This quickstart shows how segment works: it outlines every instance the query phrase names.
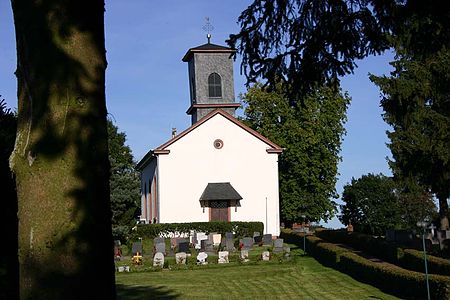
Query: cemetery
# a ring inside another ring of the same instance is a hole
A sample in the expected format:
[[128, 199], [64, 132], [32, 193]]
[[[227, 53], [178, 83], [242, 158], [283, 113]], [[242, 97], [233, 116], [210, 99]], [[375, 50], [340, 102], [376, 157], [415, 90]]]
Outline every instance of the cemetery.
[[209, 233], [192, 231], [189, 236], [165, 238], [163, 237], [145, 238], [141, 238], [131, 243], [131, 247], [122, 244], [116, 240], [115, 253], [116, 272], [152, 271], [164, 269], [166, 270], [187, 269], [197, 267], [223, 264], [238, 265], [251, 262], [255, 263], [263, 261], [268, 262], [272, 261], [277, 262], [290, 260], [290, 247], [285, 244], [282, 239], [274, 237], [270, 234], [261, 235], [258, 231], [254, 232], [251, 236], [247, 236], [240, 238], [231, 232], [226, 232], [223, 236], [219, 233]]
[[[283, 231], [281, 237], [255, 232], [249, 236], [237, 236], [230, 231], [224, 234], [216, 233], [197, 232], [181, 237], [159, 237], [138, 239], [131, 246], [125, 245], [121, 247], [123, 255], [116, 263], [116, 276], [118, 299], [140, 299], [151, 293], [155, 298], [182, 299], [208, 299], [221, 298], [235, 299], [260, 297], [264, 298], [270, 295], [274, 298], [295, 299], [303, 298], [314, 299], [334, 298], [359, 299], [370, 295], [384, 299], [398, 299], [393, 296], [385, 294], [376, 288], [359, 282], [338, 271], [325, 267], [317, 260], [303, 251], [301, 240], [294, 241]], [[133, 264], [132, 257], [138, 253], [142, 253], [142, 264]]]

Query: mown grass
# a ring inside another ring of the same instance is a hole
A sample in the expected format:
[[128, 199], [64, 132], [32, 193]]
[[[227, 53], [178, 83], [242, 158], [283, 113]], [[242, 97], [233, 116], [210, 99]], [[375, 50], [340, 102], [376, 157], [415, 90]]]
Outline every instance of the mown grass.
[[298, 255], [298, 252], [294, 252], [294, 257], [289, 261], [274, 260], [269, 262], [258, 261], [242, 264], [235, 262], [225, 265], [212, 264], [205, 266], [187, 266], [183, 269], [143, 272], [117, 273], [116, 278], [117, 285], [118, 299], [261, 299], [398, 299], [371, 286], [359, 282], [344, 274], [330, 268], [324, 267], [311, 257]]

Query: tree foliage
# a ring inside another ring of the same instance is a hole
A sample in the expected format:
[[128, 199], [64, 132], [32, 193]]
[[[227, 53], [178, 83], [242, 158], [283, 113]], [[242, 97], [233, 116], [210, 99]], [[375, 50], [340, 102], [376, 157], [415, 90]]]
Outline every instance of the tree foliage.
[[302, 214], [312, 221], [321, 219], [328, 220], [335, 214], [336, 204], [332, 199], [337, 197], [335, 188], [340, 148], [344, 132], [344, 123], [346, 119], [346, 109], [350, 100], [346, 94], [338, 93], [331, 89], [326, 87], [317, 88], [302, 100], [304, 104], [302, 107], [291, 107], [288, 100], [281, 90], [280, 85], [277, 91], [268, 91], [258, 84], [249, 89], [247, 93], [241, 97], [245, 104], [245, 123], [285, 149], [279, 159], [281, 214], [282, 220], [288, 223], [303, 221]]
[[123, 239], [124, 235], [130, 231], [131, 227], [135, 225], [136, 218], [139, 214], [140, 198], [140, 181], [138, 172], [134, 168], [135, 165], [131, 149], [126, 144], [126, 134], [118, 131], [118, 127], [110, 120], [108, 120], [108, 135], [109, 157], [111, 167], [110, 188], [113, 232], [114, 238]]
[[[242, 68], [249, 84], [263, 78], [272, 88], [279, 79], [288, 83], [289, 98], [292, 103], [302, 98], [304, 94], [314, 89], [316, 85], [327, 85], [337, 87], [338, 77], [351, 73], [355, 67], [355, 60], [363, 58], [369, 54], [376, 54], [388, 48], [388, 44], [385, 33], [387, 27], [380, 22], [389, 3], [394, 1], [379, 1], [315, 0], [278, 0], [274, 1], [260, 0], [255, 0], [248, 8], [241, 13], [238, 22], [241, 28], [239, 33], [230, 35], [229, 45], [236, 48], [238, 53], [242, 55]], [[371, 9], [370, 4], [375, 5], [375, 9]]]
[[387, 229], [415, 228], [417, 221], [422, 220], [426, 217], [433, 217], [434, 209], [434, 205], [430, 194], [426, 193], [423, 188], [413, 182], [395, 182], [393, 178], [380, 174], [375, 175], [370, 173], [357, 179], [353, 178], [351, 183], [345, 185], [342, 197], [344, 203], [341, 207], [341, 213], [339, 217], [342, 223], [347, 225], [351, 223], [354, 227], [356, 231], [372, 234], [383, 235]]
[[372, 76], [371, 79], [380, 87], [383, 96], [381, 103], [384, 110], [384, 120], [393, 128], [388, 134], [390, 141], [389, 147], [392, 153], [393, 159], [390, 163], [395, 175], [401, 178], [413, 176], [436, 195], [440, 203], [441, 226], [448, 229], [448, 200], [450, 193], [450, 125], [450, 60], [450, 51], [443, 50], [423, 60], [418, 60], [404, 55], [400, 57], [392, 64], [395, 68], [389, 77], [385, 76], [380, 77]]
[[0, 94], [0, 171], [1, 193], [0, 204], [2, 208], [0, 216], [0, 235], [2, 238], [2, 244], [8, 246], [3, 249], [2, 255], [0, 258], [0, 299], [14, 299], [18, 298], [18, 272], [17, 249], [17, 197], [14, 178], [9, 166], [9, 157], [14, 147], [17, 125], [17, 118], [16, 114], [6, 107], [6, 103]]

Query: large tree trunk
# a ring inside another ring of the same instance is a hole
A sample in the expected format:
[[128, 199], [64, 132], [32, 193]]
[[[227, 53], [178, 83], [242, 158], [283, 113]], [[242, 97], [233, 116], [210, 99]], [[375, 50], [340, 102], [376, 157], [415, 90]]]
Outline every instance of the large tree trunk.
[[103, 0], [38, 0], [30, 1], [12, 0], [17, 42], [18, 114], [18, 128], [15, 148], [9, 162], [16, 176], [18, 199], [20, 299], [81, 299], [92, 298], [97, 294], [103, 299], [115, 299], [113, 249], [109, 192], [109, 168], [107, 142], [105, 88], [104, 4]]

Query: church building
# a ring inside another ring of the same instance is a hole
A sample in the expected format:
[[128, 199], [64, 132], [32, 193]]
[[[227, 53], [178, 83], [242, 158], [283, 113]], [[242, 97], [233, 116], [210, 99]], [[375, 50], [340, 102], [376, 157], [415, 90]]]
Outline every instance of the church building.
[[233, 72], [233, 61], [231, 57], [235, 50], [230, 48], [210, 43], [208, 37], [208, 43], [188, 50], [182, 59], [188, 66], [190, 89], [190, 105], [186, 113], [191, 116], [192, 126], [178, 134], [174, 131], [171, 139], [146, 154], [136, 166], [141, 173], [141, 221], [148, 223], [169, 223], [227, 221], [259, 221], [264, 223], [264, 232], [277, 236], [280, 232], [279, 207], [278, 156], [282, 152], [282, 148], [242, 123], [235, 116], [235, 111], [241, 105], [235, 102]]

